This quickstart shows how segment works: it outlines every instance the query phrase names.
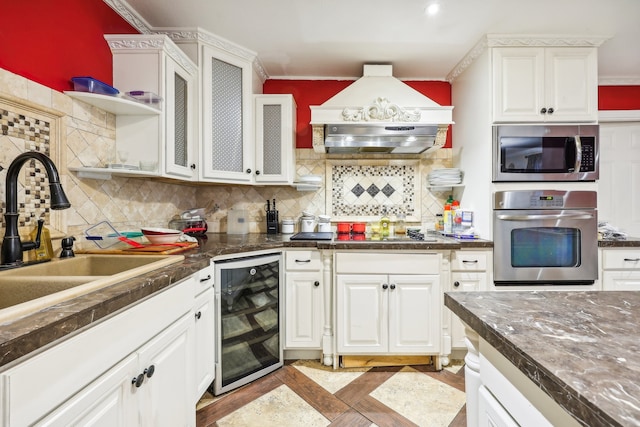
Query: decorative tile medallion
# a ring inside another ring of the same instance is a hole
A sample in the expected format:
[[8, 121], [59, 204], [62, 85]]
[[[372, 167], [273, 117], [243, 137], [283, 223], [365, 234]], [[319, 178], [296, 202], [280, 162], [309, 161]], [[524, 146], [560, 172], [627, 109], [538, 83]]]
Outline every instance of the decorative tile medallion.
[[420, 182], [419, 161], [407, 161], [388, 162], [389, 164], [340, 161], [327, 161], [327, 173], [329, 186], [327, 196], [327, 210], [334, 220], [369, 220], [380, 217], [385, 210], [388, 215], [404, 214], [409, 218], [420, 218]]
[[[2, 167], [7, 168], [16, 154], [28, 151], [36, 151], [50, 156], [51, 134], [51, 123], [46, 120], [14, 111], [6, 106], [0, 106], [0, 146], [3, 152]], [[24, 191], [24, 197], [20, 196], [18, 205], [19, 217], [19, 226], [34, 226], [38, 218], [45, 218], [45, 223], [49, 223], [50, 208], [46, 201], [50, 198], [47, 174], [40, 163], [29, 159], [22, 168], [21, 173], [22, 177], [19, 181], [19, 192]], [[3, 213], [6, 210], [5, 200], [7, 195], [1, 192]], [[0, 220], [0, 226], [4, 227], [4, 216]]]

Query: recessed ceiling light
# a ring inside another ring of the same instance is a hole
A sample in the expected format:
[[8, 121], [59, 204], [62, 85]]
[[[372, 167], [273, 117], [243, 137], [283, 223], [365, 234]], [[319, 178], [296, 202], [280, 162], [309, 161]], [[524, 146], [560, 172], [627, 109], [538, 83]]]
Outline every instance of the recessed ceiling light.
[[435, 15], [439, 12], [440, 8], [440, 5], [437, 3], [433, 3], [429, 5], [425, 8], [425, 10], [426, 14], [431, 16]]

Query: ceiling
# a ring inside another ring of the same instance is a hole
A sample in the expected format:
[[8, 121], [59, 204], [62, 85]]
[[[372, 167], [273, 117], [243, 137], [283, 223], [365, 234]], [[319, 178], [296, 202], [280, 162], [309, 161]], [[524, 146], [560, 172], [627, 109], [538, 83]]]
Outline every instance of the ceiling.
[[[599, 75], [601, 83], [640, 84], [640, 0], [338, 0], [180, 0], [127, 0], [128, 5], [151, 27], [199, 27], [255, 52], [270, 78], [321, 78], [336, 79], [361, 77], [363, 63], [392, 63], [395, 78], [420, 80], [443, 80], [485, 34], [541, 34], [608, 37], [599, 50]], [[424, 8], [434, 2], [440, 2], [440, 13], [435, 16], [426, 16]]]

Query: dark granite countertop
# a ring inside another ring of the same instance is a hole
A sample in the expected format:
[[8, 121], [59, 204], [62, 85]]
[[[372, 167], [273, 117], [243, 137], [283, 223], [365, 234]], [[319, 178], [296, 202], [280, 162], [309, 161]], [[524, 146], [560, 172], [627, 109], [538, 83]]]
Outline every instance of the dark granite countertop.
[[629, 247], [640, 247], [640, 238], [634, 237], [628, 237], [624, 240], [599, 240], [597, 245], [601, 248], [608, 248]]
[[640, 329], [640, 292], [626, 291], [531, 291], [510, 291], [506, 292], [489, 292], [445, 293], [445, 304], [484, 339], [499, 351], [524, 374], [584, 425], [631, 426], [640, 424], [640, 341], [637, 336]]
[[59, 339], [83, 329], [161, 290], [173, 285], [181, 280], [209, 265], [210, 259], [218, 256], [257, 251], [295, 247], [300, 248], [341, 249], [372, 249], [395, 250], [428, 249], [457, 249], [461, 247], [493, 247], [490, 241], [469, 241], [459, 242], [452, 239], [442, 239], [437, 242], [393, 241], [370, 242], [298, 241], [291, 241], [287, 235], [250, 234], [244, 235], [208, 234], [198, 249], [186, 252], [184, 261], [138, 277], [80, 296], [12, 321], [0, 323], [0, 368]]

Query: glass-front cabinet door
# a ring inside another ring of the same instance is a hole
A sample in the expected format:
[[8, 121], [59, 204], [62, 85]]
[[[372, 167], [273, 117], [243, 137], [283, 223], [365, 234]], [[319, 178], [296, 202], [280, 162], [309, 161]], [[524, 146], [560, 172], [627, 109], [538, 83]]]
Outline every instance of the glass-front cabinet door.
[[203, 116], [202, 155], [202, 166], [201, 179], [215, 181], [245, 183], [252, 182], [255, 173], [252, 124], [252, 74], [250, 62], [226, 52], [215, 49], [208, 46], [203, 46], [202, 65], [203, 76], [202, 103]]

